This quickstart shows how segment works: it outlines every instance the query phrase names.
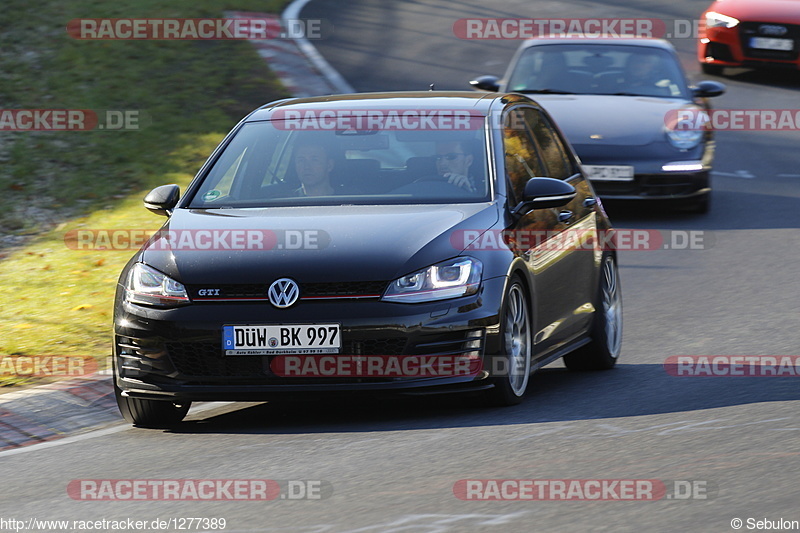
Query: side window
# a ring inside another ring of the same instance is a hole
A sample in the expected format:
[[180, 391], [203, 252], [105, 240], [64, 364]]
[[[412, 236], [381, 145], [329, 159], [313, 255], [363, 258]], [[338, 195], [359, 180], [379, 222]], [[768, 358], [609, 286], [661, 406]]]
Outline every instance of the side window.
[[515, 109], [506, 114], [503, 126], [503, 137], [506, 172], [513, 198], [515, 202], [522, 198], [525, 185], [530, 178], [547, 176], [538, 154], [536, 145], [532, 140], [525, 125], [521, 110]]
[[236, 143], [236, 137], [215, 164], [211, 172], [205, 179], [199, 192], [196, 197], [209, 204], [213, 204], [213, 202], [231, 195], [235, 179], [239, 180], [246, 170], [250, 157], [251, 149], [250, 145], [245, 143]]
[[524, 110], [525, 122], [530, 129], [539, 147], [540, 153], [547, 169], [546, 176], [558, 179], [566, 179], [575, 174], [576, 170], [571, 162], [565, 147], [554, 130], [552, 124], [543, 114], [536, 110], [528, 108]]

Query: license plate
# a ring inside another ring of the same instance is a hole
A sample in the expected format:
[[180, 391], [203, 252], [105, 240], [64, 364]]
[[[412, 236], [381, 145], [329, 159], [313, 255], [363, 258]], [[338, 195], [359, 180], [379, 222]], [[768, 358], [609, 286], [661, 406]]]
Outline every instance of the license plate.
[[794, 46], [794, 41], [791, 39], [767, 38], [761, 37], [752, 37], [750, 43], [751, 48], [786, 51], [791, 51]]
[[223, 348], [225, 355], [262, 355], [285, 354], [332, 354], [339, 353], [341, 346], [340, 324], [289, 324], [285, 325], [223, 325]]
[[614, 166], [592, 165], [583, 165], [583, 168], [586, 172], [590, 180], [601, 181], [632, 181], [634, 178], [634, 166]]

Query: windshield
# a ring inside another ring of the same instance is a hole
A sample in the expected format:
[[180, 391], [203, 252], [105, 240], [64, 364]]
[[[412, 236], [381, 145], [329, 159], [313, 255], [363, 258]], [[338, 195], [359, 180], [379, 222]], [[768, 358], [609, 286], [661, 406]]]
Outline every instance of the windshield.
[[668, 52], [658, 48], [609, 44], [557, 44], [530, 47], [523, 52], [509, 79], [509, 90], [514, 92], [652, 96], [657, 97], [688, 98], [685, 78], [675, 58]]
[[244, 124], [223, 150], [193, 193], [189, 204], [190, 208], [220, 208], [304, 205], [400, 204], [481, 202], [489, 199], [491, 190], [487, 171], [485, 117], [469, 121], [472, 126], [459, 131], [386, 129], [309, 131], [309, 124], [304, 122], [301, 129], [296, 129], [297, 121], [275, 120]]

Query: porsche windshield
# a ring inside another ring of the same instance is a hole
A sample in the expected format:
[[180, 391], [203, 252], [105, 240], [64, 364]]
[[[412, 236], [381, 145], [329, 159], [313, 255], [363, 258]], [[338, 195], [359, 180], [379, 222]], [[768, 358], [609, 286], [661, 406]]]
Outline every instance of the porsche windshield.
[[491, 187], [487, 169], [485, 117], [472, 116], [466, 127], [447, 130], [427, 129], [372, 129], [368, 130], [336, 129], [321, 131], [294, 128], [286, 119], [245, 123], [223, 149], [192, 195], [189, 208], [222, 208], [309, 205], [452, 203], [482, 202], [490, 199]]
[[509, 90], [527, 93], [548, 93], [652, 96], [656, 97], [687, 98], [686, 81], [676, 59], [667, 51], [654, 47], [605, 44], [565, 44], [533, 46], [526, 49], [520, 57], [509, 80]]

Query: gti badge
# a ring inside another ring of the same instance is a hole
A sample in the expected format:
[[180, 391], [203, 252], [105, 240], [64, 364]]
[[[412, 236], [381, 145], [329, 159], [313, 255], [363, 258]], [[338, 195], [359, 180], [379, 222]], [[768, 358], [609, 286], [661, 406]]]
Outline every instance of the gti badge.
[[198, 296], [219, 296], [220, 289], [199, 289], [198, 292]]

